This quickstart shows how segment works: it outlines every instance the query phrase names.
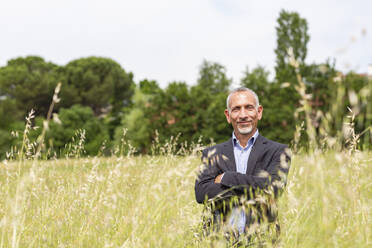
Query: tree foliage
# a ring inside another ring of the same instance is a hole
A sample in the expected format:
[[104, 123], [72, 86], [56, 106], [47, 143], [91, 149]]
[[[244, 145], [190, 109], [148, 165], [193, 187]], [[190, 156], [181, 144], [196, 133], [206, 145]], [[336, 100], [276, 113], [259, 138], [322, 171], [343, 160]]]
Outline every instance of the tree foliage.
[[194, 140], [195, 140], [202, 136], [204, 142], [208, 142], [212, 139], [217, 142], [219, 142], [226, 139], [227, 135], [231, 135], [232, 129], [227, 128], [226, 120], [223, 113], [226, 106], [226, 98], [228, 94], [232, 79], [228, 78], [226, 74], [226, 68], [220, 64], [213, 62], [203, 61], [199, 71], [199, 76], [197, 85], [193, 86], [190, 93], [194, 110], [195, 108], [194, 121], [195, 132], [193, 136]]
[[66, 83], [65, 87], [73, 89], [67, 93], [62, 89], [61, 93], [62, 99], [65, 94], [74, 99], [73, 104], [80, 104], [84, 106], [89, 106], [94, 111], [95, 115], [104, 114], [111, 110], [114, 113], [120, 112], [121, 108], [129, 104], [131, 95], [133, 94], [133, 87], [134, 85], [132, 73], [126, 73], [119, 64], [111, 59], [98, 57], [88, 57], [72, 61], [66, 65], [64, 71]]
[[[270, 122], [270, 126], [278, 128], [280, 130], [272, 130], [275, 134], [277, 140], [286, 143], [290, 143], [296, 129], [296, 125], [300, 125], [304, 118], [302, 115], [297, 115], [295, 119], [294, 113], [299, 106], [300, 108], [300, 96], [297, 91], [296, 88], [298, 84], [296, 73], [298, 73], [305, 77], [304, 71], [307, 52], [307, 44], [309, 40], [307, 21], [300, 17], [298, 13], [282, 10], [277, 20], [278, 26], [276, 27], [277, 41], [275, 52], [276, 56], [275, 75], [275, 84], [270, 89], [270, 101], [274, 103], [272, 111], [277, 118], [267, 117]], [[299, 66], [296, 70], [290, 62], [289, 49], [292, 49], [295, 58], [299, 64]]]
[[[14, 112], [10, 113], [18, 119], [22, 119], [31, 109], [35, 110], [37, 115], [46, 115], [55, 88], [59, 79], [59, 67], [53, 63], [47, 62], [41, 57], [34, 56], [30, 56], [25, 58], [18, 58], [10, 60], [6, 66], [0, 68], [0, 98], [7, 99], [8, 103], [13, 106], [15, 102], [15, 110], [12, 106]], [[11, 103], [8, 101], [15, 101]]]
[[[62, 123], [51, 122], [46, 137], [47, 145], [55, 150], [59, 154], [63, 154], [66, 144], [76, 144], [80, 140], [84, 145], [87, 155], [96, 155], [104, 142], [109, 142], [109, 137], [107, 129], [100, 120], [96, 118], [91, 108], [78, 105], [74, 105], [69, 109], [62, 108], [59, 113], [59, 118]], [[84, 138], [77, 133], [78, 130], [85, 132]], [[39, 125], [41, 125], [43, 121], [39, 120]]]
[[308, 28], [307, 21], [300, 17], [298, 13], [282, 10], [279, 15], [277, 20], [278, 26], [276, 27], [277, 41], [277, 46], [275, 50], [276, 58], [276, 67], [275, 65], [276, 78], [279, 83], [287, 82], [296, 83], [295, 71], [293, 67], [290, 65], [289, 60], [288, 49], [293, 49], [293, 53], [296, 60], [300, 63], [301, 67], [304, 65], [307, 54], [307, 44], [310, 38], [308, 34]]
[[[133, 106], [128, 110], [126, 115], [122, 119], [120, 125], [116, 127], [115, 134], [115, 145], [121, 148], [123, 153], [129, 144], [136, 148], [138, 152], [145, 153], [149, 152], [149, 148], [151, 144], [151, 138], [153, 130], [151, 127], [150, 119], [146, 111], [146, 107], [148, 106], [149, 102], [150, 95], [143, 92], [140, 86], [135, 89], [135, 93], [133, 97]], [[156, 82], [152, 81], [154, 84], [151, 85], [156, 85]], [[143, 84], [147, 86], [146, 82]]]

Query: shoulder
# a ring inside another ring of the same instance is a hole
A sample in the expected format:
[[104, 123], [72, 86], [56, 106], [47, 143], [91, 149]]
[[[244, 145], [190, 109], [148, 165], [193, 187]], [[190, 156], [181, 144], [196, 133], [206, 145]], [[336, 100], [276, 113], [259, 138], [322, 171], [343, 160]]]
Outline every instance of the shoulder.
[[202, 150], [202, 154], [205, 155], [213, 153], [214, 154], [218, 154], [223, 153], [223, 151], [229, 147], [232, 147], [232, 140], [230, 137], [230, 139], [222, 143], [217, 144], [212, 146], [207, 147]]
[[267, 151], [268, 150], [274, 155], [280, 156], [283, 154], [286, 156], [287, 160], [287, 161], [291, 159], [291, 153], [289, 149], [288, 150], [288, 145], [273, 141], [262, 136], [260, 136], [261, 140], [261, 143], [265, 144], [265, 148], [263, 148]]
[[288, 145], [277, 142], [269, 139], [261, 135], [259, 135], [257, 139], [257, 141], [261, 141], [257, 143], [262, 143], [268, 145], [270, 147], [278, 149], [284, 149], [288, 147]]

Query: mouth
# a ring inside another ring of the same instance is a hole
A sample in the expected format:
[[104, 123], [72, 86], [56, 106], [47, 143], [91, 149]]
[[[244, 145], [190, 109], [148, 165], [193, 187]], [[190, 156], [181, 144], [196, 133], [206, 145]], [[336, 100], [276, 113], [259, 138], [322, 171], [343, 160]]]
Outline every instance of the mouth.
[[253, 122], [249, 121], [244, 121], [240, 122], [237, 122], [238, 125], [249, 125]]

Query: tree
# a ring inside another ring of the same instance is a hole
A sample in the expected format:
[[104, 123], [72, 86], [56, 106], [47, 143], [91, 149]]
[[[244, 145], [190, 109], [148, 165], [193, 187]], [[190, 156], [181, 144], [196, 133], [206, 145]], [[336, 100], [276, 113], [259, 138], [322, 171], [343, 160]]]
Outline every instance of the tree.
[[[99, 57], [88, 57], [72, 61], [66, 65], [64, 69], [65, 79], [65, 87], [62, 87], [61, 94], [61, 99], [70, 98], [75, 100], [69, 104], [80, 104], [83, 106], [89, 106], [94, 112], [96, 116], [105, 117], [105, 121], [109, 131], [110, 137], [113, 138], [115, 128], [120, 124], [121, 118], [121, 112], [124, 106], [129, 106], [134, 90], [133, 74], [125, 71], [118, 63], [111, 59]], [[66, 105], [61, 106], [68, 107]]]
[[31, 56], [23, 58], [18, 58], [9, 60], [7, 65], [0, 68], [0, 98], [8, 100], [14, 100], [16, 104], [16, 110], [10, 114], [17, 117], [17, 119], [22, 120], [26, 113], [33, 109], [36, 111], [36, 115], [45, 116], [48, 110], [53, 94], [55, 88], [60, 78], [59, 67], [53, 63], [45, 62], [43, 58], [35, 56]]
[[20, 112], [17, 108], [15, 99], [3, 98], [5, 99], [0, 99], [0, 155], [0, 159], [4, 159], [5, 157], [6, 152], [9, 152], [11, 146], [14, 140], [15, 140], [11, 135], [12, 128], [14, 123], [21, 119]]
[[177, 143], [180, 144], [186, 141], [190, 142], [195, 131], [193, 123], [194, 111], [189, 89], [186, 83], [182, 82], [171, 82], [165, 90], [158, 89], [151, 91], [154, 92], [150, 95], [149, 100], [146, 104], [144, 110], [146, 116], [150, 118], [151, 126], [151, 131], [152, 137], [155, 133], [156, 130], [159, 135], [159, 142], [162, 144], [168, 141], [173, 135], [173, 138], [178, 137]]
[[335, 68], [334, 64], [332, 64], [328, 61], [324, 62], [326, 63], [321, 64], [317, 64], [313, 63], [304, 67], [304, 74], [307, 75], [303, 77], [303, 80], [306, 85], [307, 91], [311, 93], [312, 98], [310, 103], [314, 112], [318, 110], [325, 112], [329, 110], [332, 93], [335, 89], [335, 84], [333, 80], [337, 72]]
[[[122, 147], [126, 144], [130, 144], [135, 147], [138, 152], [145, 153], [149, 152], [149, 148], [151, 144], [151, 139], [153, 131], [152, 126], [150, 122], [151, 117], [147, 114], [146, 109], [148, 106], [151, 95], [143, 93], [141, 87], [137, 87], [134, 94], [133, 99], [133, 104], [131, 108], [125, 111], [127, 113], [122, 119], [120, 125], [116, 127], [114, 139], [115, 141], [115, 146], [122, 148], [120, 149], [125, 149], [128, 147]], [[158, 84], [154, 81], [150, 82], [154, 82], [153, 86]]]
[[[91, 107], [95, 114], [97, 116], [111, 112], [116, 116], [116, 115], [122, 108], [130, 103], [130, 99], [133, 93], [134, 82], [133, 81], [133, 73], [127, 73], [118, 63], [111, 59], [98, 57], [88, 57], [75, 60], [67, 64], [65, 68], [66, 82], [67, 86], [73, 88], [77, 96], [75, 103]], [[62, 87], [61, 94], [62, 99], [65, 93], [65, 92]]]
[[181, 143], [192, 140], [192, 136], [194, 133], [194, 129], [193, 120], [194, 110], [192, 107], [192, 101], [189, 89], [186, 83], [182, 82], [171, 82], [167, 87], [164, 92], [163, 102], [162, 107], [160, 110], [161, 117], [160, 119], [163, 123], [163, 128], [159, 132], [160, 136], [163, 137], [163, 141], [170, 138], [171, 136], [175, 137], [179, 135], [178, 143]]
[[[296, 74], [297, 72], [304, 77], [308, 76], [304, 73], [306, 54], [307, 56], [307, 44], [309, 40], [307, 21], [300, 17], [298, 13], [282, 10], [277, 20], [278, 26], [276, 27], [277, 39], [277, 46], [275, 50], [276, 56], [275, 76], [276, 82], [270, 86], [270, 108], [274, 116], [268, 116], [268, 113], [264, 114], [265, 118], [270, 119], [272, 128], [279, 129], [274, 131], [276, 140], [289, 144], [292, 140], [296, 125], [300, 125], [303, 120], [303, 116], [301, 115], [296, 118], [293, 116], [299, 106], [300, 108], [300, 96], [295, 88], [298, 84]], [[292, 49], [295, 58], [299, 64], [298, 69], [295, 69], [290, 62], [290, 57], [288, 53], [288, 49]]]
[[215, 95], [211, 101], [205, 112], [205, 124], [201, 134], [204, 138], [204, 142], [210, 142], [211, 138], [215, 143], [220, 143], [226, 140], [227, 137], [231, 136], [233, 130], [231, 126], [227, 122], [226, 118], [224, 114], [224, 110], [226, 109], [226, 99], [228, 95], [228, 92], [222, 92]]
[[290, 12], [282, 10], [277, 20], [278, 26], [276, 27], [277, 39], [277, 46], [275, 50], [276, 58], [276, 67], [275, 65], [276, 78], [279, 83], [287, 82], [296, 83], [296, 77], [294, 68], [290, 65], [289, 60], [288, 49], [292, 47], [294, 56], [300, 64], [300, 69], [304, 65], [307, 53], [307, 44], [310, 38], [308, 34], [308, 30], [307, 21], [299, 16], [299, 14], [295, 12]]
[[208, 91], [213, 94], [215, 94], [228, 91], [228, 89], [232, 81], [231, 79], [227, 78], [226, 73], [226, 68], [223, 66], [217, 63], [209, 62], [205, 60], [204, 60], [201, 66], [200, 66], [198, 82], [198, 86], [202, 88], [206, 91]]
[[243, 78], [241, 80], [241, 86], [246, 87], [254, 91], [258, 96], [261, 100], [261, 101], [268, 97], [268, 92], [270, 87], [270, 83], [271, 83], [268, 78], [270, 72], [265, 69], [264, 67], [260, 66], [259, 66], [255, 68], [250, 72], [248, 68], [245, 70]]
[[193, 118], [193, 124], [195, 131], [193, 135], [193, 140], [198, 140], [200, 136], [203, 136], [203, 141], [208, 142], [212, 139], [217, 142], [225, 140], [227, 136], [231, 134], [232, 131], [226, 128], [226, 120], [224, 115], [224, 111], [226, 107], [225, 101], [229, 91], [229, 87], [232, 83], [232, 79], [228, 78], [226, 74], [226, 68], [220, 64], [206, 61], [203, 61], [199, 71], [199, 76], [197, 84], [191, 88], [190, 95], [192, 103], [192, 109], [194, 109]]
[[140, 89], [142, 93], [149, 95], [155, 94], [162, 90], [160, 88], [159, 86], [155, 80], [149, 80], [145, 79], [141, 81], [140, 80], [139, 85]]

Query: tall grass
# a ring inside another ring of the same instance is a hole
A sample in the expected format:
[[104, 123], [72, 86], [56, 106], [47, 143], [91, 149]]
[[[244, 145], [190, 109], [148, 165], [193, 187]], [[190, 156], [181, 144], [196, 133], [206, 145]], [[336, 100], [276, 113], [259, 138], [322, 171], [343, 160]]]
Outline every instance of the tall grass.
[[[225, 239], [202, 238], [200, 225], [203, 207], [195, 202], [193, 186], [200, 159], [196, 155], [180, 156], [151, 156], [71, 159], [47, 161], [37, 161], [37, 169], [32, 170], [33, 161], [26, 161], [18, 173], [18, 162], [0, 163], [0, 247], [210, 247], [225, 247]], [[372, 168], [371, 153], [355, 153], [352, 157], [345, 153], [336, 153], [331, 151], [325, 154], [303, 155], [294, 154], [286, 190], [279, 200], [279, 220], [282, 230], [275, 247], [368, 247], [372, 245], [372, 186], [371, 182]], [[263, 240], [267, 247], [273, 246], [270, 240]]]
[[25, 162], [19, 176], [17, 170], [17, 162], [1, 164], [0, 181], [0, 196], [1, 240], [0, 247], [154, 247], [182, 247], [185, 241], [192, 242], [193, 238], [192, 227], [197, 224], [200, 213], [200, 207], [196, 205], [193, 196], [192, 186], [198, 161], [196, 157], [186, 157], [162, 156], [158, 157], [144, 156], [145, 157], [76, 159], [48, 161], [39, 161], [37, 175], [31, 175], [32, 162]]
[[356, 153], [351, 156], [346, 153], [329, 152], [324, 153], [318, 153], [311, 155], [306, 154], [294, 156], [286, 191], [279, 201], [280, 222], [282, 226], [281, 245], [285, 247], [370, 247], [372, 243], [372, 205], [372, 186], [371, 182], [372, 164], [372, 153]]

